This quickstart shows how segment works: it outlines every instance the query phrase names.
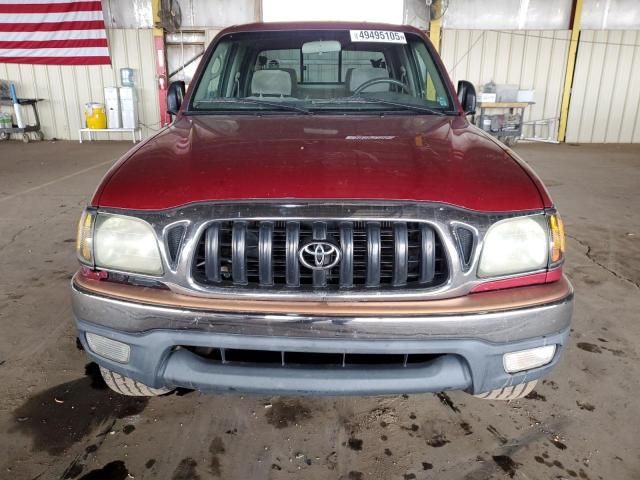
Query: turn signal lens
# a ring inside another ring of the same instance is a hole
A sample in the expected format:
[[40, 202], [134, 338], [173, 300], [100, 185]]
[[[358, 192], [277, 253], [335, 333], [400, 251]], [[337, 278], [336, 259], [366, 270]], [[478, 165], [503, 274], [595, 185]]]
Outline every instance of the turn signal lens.
[[557, 263], [563, 259], [565, 250], [565, 242], [564, 225], [561, 218], [558, 214], [554, 214], [549, 217], [549, 222], [551, 234], [551, 263]]
[[93, 333], [86, 333], [85, 337], [91, 350], [97, 354], [108, 359], [121, 363], [128, 363], [130, 356], [130, 346], [124, 343]]
[[552, 361], [556, 351], [556, 345], [553, 344], [540, 347], [503, 354], [503, 364], [504, 368], [507, 373], [514, 373], [544, 366]]
[[93, 228], [96, 216], [94, 211], [85, 210], [82, 215], [79, 222], [78, 227], [76, 247], [78, 259], [82, 264], [93, 265]]

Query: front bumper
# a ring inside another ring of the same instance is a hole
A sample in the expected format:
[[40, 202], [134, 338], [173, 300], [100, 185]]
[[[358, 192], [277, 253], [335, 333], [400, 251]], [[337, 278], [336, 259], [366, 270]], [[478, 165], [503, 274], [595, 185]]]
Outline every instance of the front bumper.
[[[471, 295], [479, 308], [473, 310], [467, 302], [464, 313], [437, 311], [438, 301], [424, 302], [424, 313], [372, 315], [337, 314], [327, 305], [328, 314], [296, 312], [293, 303], [290, 312], [220, 311], [214, 300], [208, 309], [136, 302], [123, 296], [121, 287], [116, 288], [117, 294], [109, 295], [101, 285], [76, 278], [73, 283], [73, 309], [80, 339], [91, 358], [104, 367], [153, 387], [182, 387], [208, 391], [234, 391], [288, 394], [383, 394], [429, 392], [458, 389], [476, 394], [536, 379], [544, 375], [557, 363], [568, 336], [573, 304], [573, 291], [566, 278], [552, 284]], [[398, 354], [439, 354], [427, 363], [399, 368], [350, 366], [333, 368], [291, 367], [228, 364], [206, 360], [187, 349], [175, 347], [207, 347], [229, 349], [298, 352]], [[515, 374], [505, 373], [502, 354], [550, 344], [558, 345], [553, 360], [545, 366]], [[131, 348], [129, 363], [114, 362], [98, 355], [89, 348], [85, 336], [90, 332], [128, 344]], [[498, 307], [506, 297], [513, 299], [515, 295], [529, 300], [517, 308], [511, 301], [507, 310]], [[531, 301], [536, 295], [545, 302]]]

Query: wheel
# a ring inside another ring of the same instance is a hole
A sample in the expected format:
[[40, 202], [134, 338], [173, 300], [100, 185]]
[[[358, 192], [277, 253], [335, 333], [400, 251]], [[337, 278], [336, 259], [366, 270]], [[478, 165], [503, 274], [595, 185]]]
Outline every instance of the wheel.
[[38, 140], [43, 141], [45, 137], [44, 138], [44, 133], [42, 131], [38, 131], [37, 130], [36, 135], [38, 139]]
[[537, 383], [537, 380], [519, 384], [512, 386], [506, 387], [475, 395], [475, 397], [487, 400], [513, 400], [522, 398], [529, 394], [535, 387]]
[[146, 385], [136, 381], [130, 378], [111, 371], [103, 367], [100, 367], [101, 374], [107, 385], [110, 389], [120, 394], [128, 396], [159, 396], [171, 392], [173, 389], [163, 388], [152, 388]]
[[0, 132], [0, 141], [3, 141], [8, 139], [9, 138], [9, 134], [6, 132]]
[[27, 133], [23, 133], [22, 138], [23, 143], [28, 144], [30, 140], [29, 135]]

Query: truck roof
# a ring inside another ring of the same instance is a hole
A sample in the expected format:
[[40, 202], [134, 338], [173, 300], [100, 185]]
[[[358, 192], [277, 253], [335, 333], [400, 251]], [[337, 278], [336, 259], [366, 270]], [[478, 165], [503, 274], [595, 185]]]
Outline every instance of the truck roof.
[[333, 30], [337, 29], [350, 30], [377, 30], [400, 31], [413, 33], [424, 36], [424, 32], [410, 25], [404, 25], [380, 23], [368, 22], [350, 22], [328, 21], [302, 21], [300, 22], [261, 22], [230, 26], [222, 30], [219, 35], [242, 32], [263, 31], [309, 30]]

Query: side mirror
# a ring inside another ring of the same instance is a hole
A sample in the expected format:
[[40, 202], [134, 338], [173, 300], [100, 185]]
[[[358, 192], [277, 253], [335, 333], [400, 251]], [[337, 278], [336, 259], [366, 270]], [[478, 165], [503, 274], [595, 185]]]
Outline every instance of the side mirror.
[[476, 93], [475, 88], [471, 82], [463, 80], [458, 82], [458, 86], [457, 93], [459, 101], [462, 106], [465, 115], [474, 115], [476, 112]]
[[185, 91], [185, 81], [173, 81], [169, 86], [167, 94], [167, 112], [171, 115], [175, 116], [179, 111], [184, 97]]

